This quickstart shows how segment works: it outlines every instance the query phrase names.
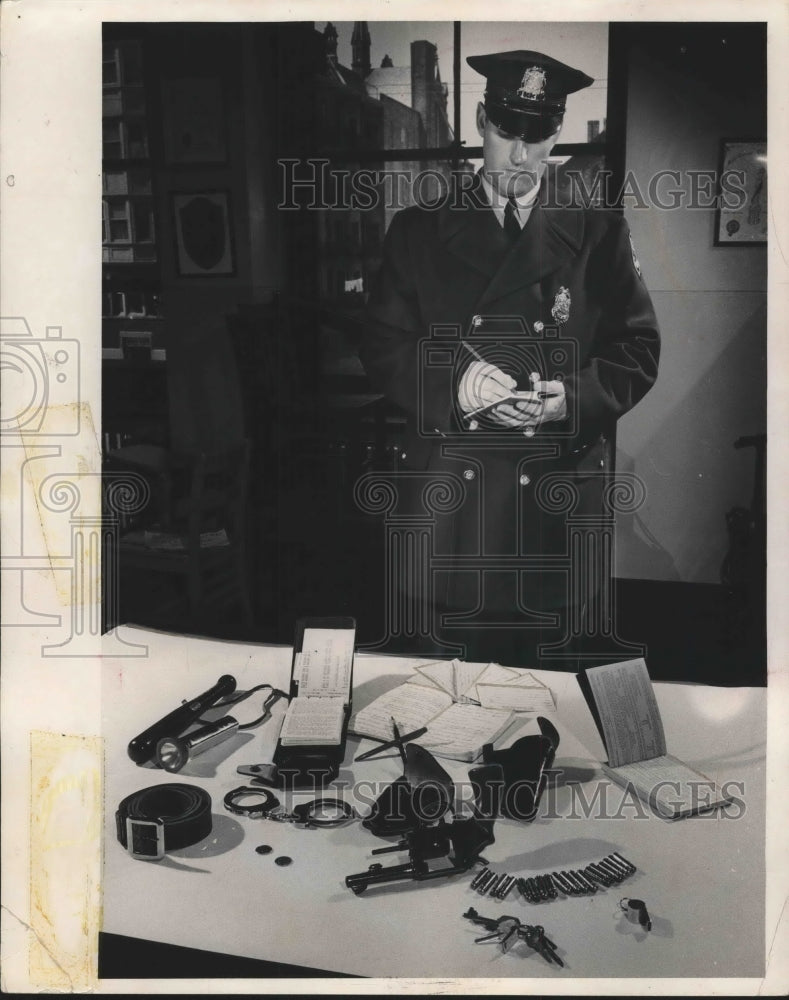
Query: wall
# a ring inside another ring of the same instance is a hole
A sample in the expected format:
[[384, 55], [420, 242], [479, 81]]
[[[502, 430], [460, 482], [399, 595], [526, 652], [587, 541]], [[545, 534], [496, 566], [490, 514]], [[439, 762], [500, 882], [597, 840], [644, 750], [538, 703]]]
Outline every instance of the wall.
[[[713, 247], [714, 210], [625, 209], [646, 281], [654, 300], [664, 342], [658, 382], [641, 404], [619, 422], [617, 468], [636, 472], [646, 483], [649, 498], [636, 518], [621, 518], [618, 539], [617, 576], [639, 579], [718, 583], [720, 566], [728, 545], [724, 513], [734, 505], [749, 505], [753, 485], [753, 449], [734, 450], [736, 438], [766, 431], [766, 249], [759, 247]], [[656, 170], [717, 170], [721, 138], [765, 137], [766, 128], [758, 36], [743, 40], [743, 31], [758, 32], [759, 27], [740, 25], [729, 33], [724, 26], [709, 25], [704, 32], [672, 25], [630, 47], [627, 129], [627, 166], [644, 190]], [[750, 44], [750, 50], [739, 51], [735, 70], [727, 61], [726, 43]]]
[[[283, 92], [290, 95], [290, 118], [297, 119], [303, 109], [296, 106], [290, 74], [299, 72], [299, 58], [315, 60], [307, 43], [314, 34], [309, 25], [249, 25], [221, 24], [157, 25], [150, 33], [149, 52], [152, 64], [152, 127], [163, 135], [167, 127], [161, 97], [166, 80], [215, 80], [221, 86], [226, 156], [220, 163], [172, 164], [161, 149], [155, 160], [155, 188], [158, 202], [160, 269], [168, 354], [171, 445], [183, 449], [223, 446], [241, 433], [241, 401], [232, 389], [237, 383], [234, 358], [228, 335], [227, 319], [242, 304], [266, 303], [282, 285], [283, 218], [277, 207], [278, 169], [272, 152], [283, 140], [283, 129], [278, 125]], [[172, 202], [174, 193], [223, 191], [228, 193], [234, 262], [233, 274], [192, 278], [178, 274]], [[302, 88], [301, 101], [313, 98], [308, 88]]]

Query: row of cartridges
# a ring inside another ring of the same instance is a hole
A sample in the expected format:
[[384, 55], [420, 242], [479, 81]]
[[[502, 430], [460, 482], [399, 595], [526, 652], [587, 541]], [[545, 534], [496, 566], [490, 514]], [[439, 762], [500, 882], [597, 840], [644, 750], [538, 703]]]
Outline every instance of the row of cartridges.
[[533, 903], [556, 899], [560, 893], [567, 896], [594, 894], [599, 889], [618, 885], [637, 871], [633, 864], [615, 852], [603, 859], [589, 864], [583, 869], [557, 871], [524, 879], [504, 873], [499, 874], [486, 867], [475, 876], [470, 886], [479, 893], [504, 900], [515, 885], [528, 902]]

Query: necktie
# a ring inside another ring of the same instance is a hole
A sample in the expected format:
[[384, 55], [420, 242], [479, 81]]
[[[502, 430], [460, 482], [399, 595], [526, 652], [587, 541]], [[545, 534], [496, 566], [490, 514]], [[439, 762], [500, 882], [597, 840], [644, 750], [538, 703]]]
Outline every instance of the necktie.
[[507, 203], [504, 213], [504, 230], [510, 242], [514, 242], [521, 234], [521, 227], [518, 218], [517, 210], [514, 200], [510, 198]]

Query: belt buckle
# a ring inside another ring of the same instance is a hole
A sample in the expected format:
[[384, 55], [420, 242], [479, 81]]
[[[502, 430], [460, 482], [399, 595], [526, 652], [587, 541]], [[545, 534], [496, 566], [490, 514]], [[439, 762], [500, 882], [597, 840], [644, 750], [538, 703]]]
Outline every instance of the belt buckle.
[[[164, 833], [164, 825], [161, 819], [151, 820], [145, 820], [126, 817], [126, 847], [129, 854], [136, 859], [150, 861], [157, 861], [163, 859], [165, 854]], [[155, 832], [155, 848], [153, 852], [139, 849], [149, 843], [153, 846], [149, 837], [140, 836], [139, 827], [153, 828]], [[147, 844], [140, 843], [143, 839]]]

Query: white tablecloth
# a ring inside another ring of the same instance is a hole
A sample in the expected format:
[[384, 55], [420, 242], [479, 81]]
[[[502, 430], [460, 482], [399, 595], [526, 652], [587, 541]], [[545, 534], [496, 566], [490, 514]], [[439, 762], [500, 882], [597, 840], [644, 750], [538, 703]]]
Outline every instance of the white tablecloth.
[[[344, 884], [345, 875], [363, 871], [376, 859], [387, 865], [408, 860], [402, 853], [371, 857], [371, 850], [384, 844], [357, 823], [334, 829], [306, 830], [261, 819], [233, 816], [223, 809], [223, 795], [246, 780], [235, 772], [238, 765], [271, 761], [284, 704], [276, 705], [272, 720], [195, 758], [178, 774], [132, 764], [126, 752], [127, 741], [182, 702], [211, 687], [223, 673], [234, 675], [240, 691], [262, 682], [288, 687], [291, 649], [230, 643], [127, 630], [150, 647], [147, 659], [106, 660], [103, 675], [103, 733], [105, 740], [104, 932], [231, 954], [372, 977], [542, 977], [557, 980], [579, 977], [760, 977], [764, 971], [764, 772], [766, 691], [677, 684], [655, 684], [669, 751], [719, 782], [734, 782], [740, 804], [724, 815], [712, 814], [671, 822], [661, 819], [601, 776], [602, 744], [573, 674], [534, 671], [553, 690], [558, 708], [553, 719], [562, 737], [555, 765], [563, 772], [543, 798], [539, 816], [533, 823], [497, 820], [494, 844], [483, 852], [494, 869], [524, 876], [584, 866], [616, 850], [638, 866], [638, 873], [620, 886], [589, 896], [530, 905], [514, 891], [503, 903], [470, 891], [470, 874], [421, 883], [405, 882], [355, 896]], [[136, 789], [173, 780], [194, 783], [211, 792], [215, 825], [210, 838], [154, 864], [132, 859], [116, 840], [114, 812], [121, 799]], [[473, 944], [482, 931], [461, 916], [471, 905], [486, 917], [511, 913], [526, 922], [542, 924], [559, 948], [566, 967], [551, 966], [523, 945], [504, 955], [494, 944]], [[418, 659], [361, 655], [356, 656], [353, 698], [357, 709], [406, 676]], [[403, 772], [397, 756], [351, 765], [361, 742], [351, 737], [340, 778], [355, 804], [374, 798], [371, 788], [353, 782], [390, 782]], [[648, 935], [625, 918], [618, 904], [623, 895], [644, 899], [653, 920]], [[260, 701], [255, 697], [234, 712], [241, 722], [259, 715]], [[519, 728], [507, 731], [502, 746], [537, 727], [527, 715]], [[440, 761], [458, 781], [467, 776], [468, 765]], [[294, 859], [288, 868], [273, 864], [280, 853]], [[255, 846], [271, 844], [272, 854], [258, 855]], [[283, 801], [306, 801], [304, 794]]]

